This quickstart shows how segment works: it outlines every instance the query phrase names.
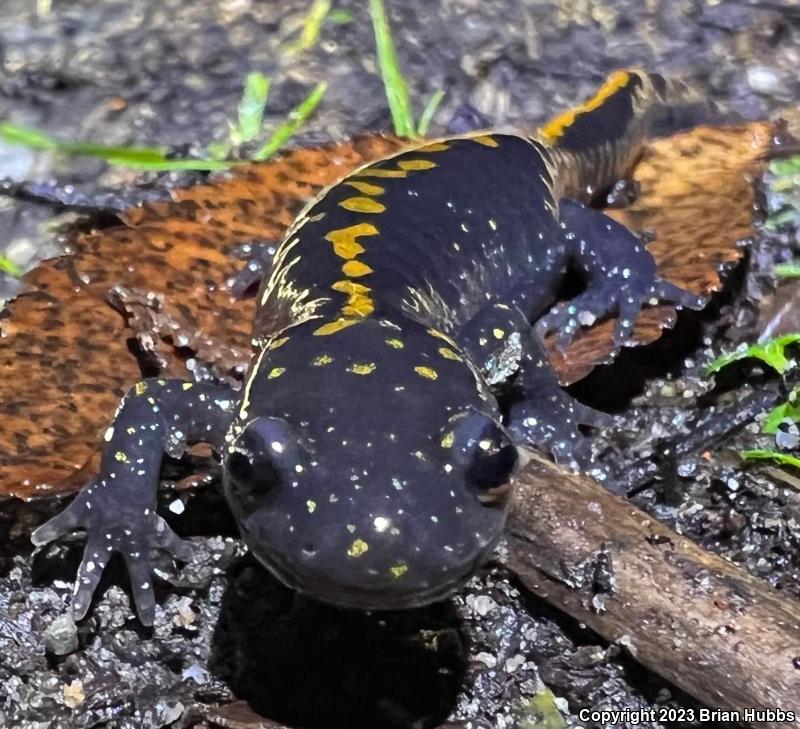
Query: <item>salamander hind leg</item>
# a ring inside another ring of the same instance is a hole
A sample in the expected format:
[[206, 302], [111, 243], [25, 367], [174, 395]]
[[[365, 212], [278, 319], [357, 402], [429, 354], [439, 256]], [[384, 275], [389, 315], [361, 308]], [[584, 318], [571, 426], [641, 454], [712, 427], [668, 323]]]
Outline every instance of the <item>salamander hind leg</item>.
[[481, 370], [484, 377], [507, 408], [506, 426], [517, 445], [529, 444], [552, 454], [556, 461], [577, 468], [589, 468], [593, 462], [591, 440], [581, 432], [580, 426], [608, 427], [614, 424], [613, 417], [584, 405], [575, 399], [559, 385], [558, 379], [548, 360], [544, 348], [520, 309], [500, 303], [486, 307], [458, 333], [458, 340]]
[[552, 331], [557, 331], [557, 343], [564, 348], [582, 326], [590, 326], [596, 321], [615, 314], [614, 341], [619, 347], [627, 344], [639, 314], [644, 306], [667, 302], [679, 308], [701, 309], [707, 300], [669, 283], [658, 275], [657, 264], [640, 239], [628, 229], [602, 213], [574, 201], [565, 199], [560, 204], [561, 227], [570, 251], [570, 256], [587, 280], [586, 289], [574, 299], [558, 305], [537, 322], [537, 331], [543, 336]]
[[150, 554], [152, 549], [164, 549], [184, 561], [191, 557], [190, 545], [178, 537], [156, 512], [159, 471], [164, 451], [178, 456], [188, 442], [201, 440], [216, 445], [220, 444], [231, 420], [235, 394], [227, 388], [172, 380], [146, 380], [137, 384], [123, 400], [114, 423], [106, 430], [104, 451], [99, 476], [84, 487], [66, 509], [33, 532], [31, 539], [35, 546], [42, 546], [75, 529], [84, 529], [88, 536], [76, 582], [72, 606], [73, 613], [79, 618], [86, 616], [95, 589], [113, 552], [121, 553], [128, 570], [137, 612], [143, 624], [152, 625], [155, 615], [155, 603], [151, 573]]

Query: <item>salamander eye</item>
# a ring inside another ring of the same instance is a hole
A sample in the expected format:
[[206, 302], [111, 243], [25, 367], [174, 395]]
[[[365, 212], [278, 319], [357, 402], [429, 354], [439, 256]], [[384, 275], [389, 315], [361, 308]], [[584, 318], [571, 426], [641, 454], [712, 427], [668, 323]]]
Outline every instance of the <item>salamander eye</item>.
[[259, 507], [267, 497], [279, 487], [286, 475], [294, 469], [301, 456], [296, 437], [288, 423], [277, 418], [259, 417], [248, 423], [234, 445], [226, 460], [225, 470], [230, 486], [230, 494], [247, 513], [251, 513]]
[[468, 481], [475, 490], [478, 500], [485, 504], [504, 503], [510, 493], [511, 486], [510, 481], [518, 462], [518, 453], [504, 429], [493, 423], [480, 437], [467, 470]]
[[471, 409], [451, 418], [442, 437], [442, 445], [452, 448], [454, 461], [463, 466], [467, 488], [473, 491], [481, 503], [494, 505], [504, 503], [510, 492], [510, 481], [518, 462], [518, 452], [502, 425], [491, 418], [475, 410]]

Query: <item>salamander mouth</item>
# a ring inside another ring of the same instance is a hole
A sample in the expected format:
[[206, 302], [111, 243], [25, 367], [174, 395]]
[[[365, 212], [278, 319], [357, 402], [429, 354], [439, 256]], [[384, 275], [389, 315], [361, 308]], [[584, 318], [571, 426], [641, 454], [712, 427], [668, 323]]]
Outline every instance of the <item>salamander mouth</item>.
[[343, 608], [370, 611], [403, 610], [423, 607], [449, 598], [463, 586], [484, 558], [484, 553], [458, 570], [451, 570], [434, 584], [416, 587], [398, 583], [388, 587], [384, 585], [375, 587], [347, 585], [325, 577], [301, 564], [291, 563], [274, 553], [266, 555], [253, 551], [256, 558], [276, 577], [289, 588], [321, 602]]

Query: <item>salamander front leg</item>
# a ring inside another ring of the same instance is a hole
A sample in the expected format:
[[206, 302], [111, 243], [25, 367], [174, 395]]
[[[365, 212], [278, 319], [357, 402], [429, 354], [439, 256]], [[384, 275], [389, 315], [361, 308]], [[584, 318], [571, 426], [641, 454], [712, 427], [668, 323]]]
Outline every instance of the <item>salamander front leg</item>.
[[476, 363], [480, 363], [485, 378], [503, 400], [509, 403], [506, 425], [516, 443], [534, 445], [552, 454], [556, 461], [575, 467], [588, 468], [593, 462], [590, 440], [583, 435], [578, 426], [608, 427], [615, 421], [611, 416], [583, 405], [562, 388], [543, 347], [523, 313], [518, 308], [496, 303], [484, 309], [458, 333], [458, 340]]
[[246, 266], [236, 273], [227, 280], [225, 285], [235, 299], [245, 298], [256, 290], [263, 280], [268, 277], [271, 271], [273, 259], [278, 246], [277, 242], [257, 240], [240, 245], [234, 252], [235, 256], [246, 261]]
[[65, 510], [34, 531], [32, 541], [37, 547], [46, 544], [74, 529], [85, 529], [87, 542], [77, 578], [72, 606], [75, 617], [82, 618], [87, 613], [93, 593], [113, 552], [119, 552], [125, 560], [138, 615], [144, 625], [152, 625], [155, 615], [155, 602], [151, 574], [150, 553], [154, 548], [164, 549], [184, 561], [190, 557], [191, 547], [176, 535], [156, 512], [158, 480], [163, 453], [179, 456], [189, 442], [203, 441], [219, 447], [230, 424], [236, 399], [233, 391], [225, 387], [170, 380], [151, 380], [139, 382], [124, 398], [113, 424], [103, 436], [106, 442], [99, 475], [81, 491]]
[[659, 277], [655, 261], [642, 242], [634, 233], [601, 212], [565, 198], [560, 204], [561, 227], [572, 259], [587, 279], [587, 288], [574, 299], [557, 306], [537, 322], [537, 330], [541, 336], [556, 330], [558, 344], [564, 348], [582, 326], [590, 326], [596, 321], [615, 314], [614, 342], [619, 346], [627, 344], [641, 310], [646, 304], [670, 303], [679, 308], [701, 309], [707, 300], [678, 287]]

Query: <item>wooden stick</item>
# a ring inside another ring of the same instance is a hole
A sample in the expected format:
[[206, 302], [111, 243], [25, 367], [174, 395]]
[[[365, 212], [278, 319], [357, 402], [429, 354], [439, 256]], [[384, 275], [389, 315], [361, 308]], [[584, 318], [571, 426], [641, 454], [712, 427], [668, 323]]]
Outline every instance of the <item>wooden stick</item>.
[[[687, 692], [709, 708], [740, 712], [739, 722], [751, 727], [800, 726], [800, 602], [784, 598], [778, 591], [739, 568], [682, 537], [585, 476], [574, 475], [534, 455], [517, 480], [514, 505], [508, 526], [509, 564], [530, 591], [587, 626], [607, 640], [624, 646], [635, 660]], [[747, 708], [792, 710], [794, 717], [780, 724], [744, 714]]]

